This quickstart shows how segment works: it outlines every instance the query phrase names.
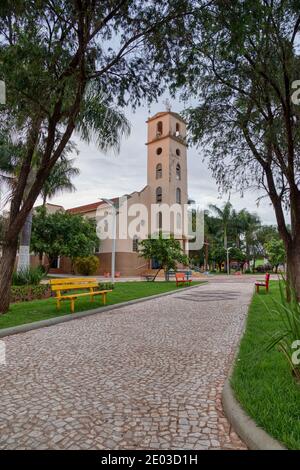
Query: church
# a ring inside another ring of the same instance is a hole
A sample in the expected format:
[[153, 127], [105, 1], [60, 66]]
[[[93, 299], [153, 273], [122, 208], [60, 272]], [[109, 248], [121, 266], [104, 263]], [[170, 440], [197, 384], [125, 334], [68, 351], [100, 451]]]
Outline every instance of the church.
[[[117, 208], [116, 217], [115, 256], [115, 270], [117, 275], [126, 276], [139, 276], [148, 269], [155, 268], [155, 261], [150, 262], [140, 257], [138, 251], [138, 241], [153, 233], [151, 222], [152, 207], [159, 208], [155, 215], [159, 230], [164, 229], [160, 208], [175, 206], [183, 209], [188, 203], [186, 124], [180, 115], [168, 109], [163, 112], [159, 112], [147, 120], [147, 185], [140, 191], [135, 191], [128, 195], [124, 195], [122, 199], [114, 198], [107, 202], [103, 200], [86, 205], [67, 209], [68, 212], [96, 220], [104, 219], [109, 213], [112, 204]], [[100, 260], [98, 272], [95, 274], [102, 275], [109, 274], [111, 270], [112, 248], [112, 239], [103, 237], [95, 254]], [[130, 235], [120, 236], [121, 227], [121, 217], [120, 200], [126, 200], [127, 223], [129, 227], [137, 216], [137, 207], [147, 208], [144, 219], [140, 216], [136, 232]], [[58, 259], [50, 271], [54, 273], [71, 273], [70, 259]], [[182, 234], [175, 237], [179, 239], [184, 251], [188, 253], [188, 238], [182, 233], [182, 221], [179, 225]], [[172, 212], [168, 230], [173, 234], [176, 223], [178, 225], [178, 218], [183, 216], [177, 214], [177, 222]], [[142, 229], [144, 224], [147, 228], [145, 233]]]

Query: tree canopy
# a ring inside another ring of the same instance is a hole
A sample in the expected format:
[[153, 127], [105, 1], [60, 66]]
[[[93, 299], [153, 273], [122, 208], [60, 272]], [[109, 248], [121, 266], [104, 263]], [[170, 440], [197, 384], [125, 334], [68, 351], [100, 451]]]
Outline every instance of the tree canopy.
[[96, 234], [95, 225], [92, 221], [86, 219], [79, 215], [75, 215], [62, 211], [58, 211], [51, 214], [47, 213], [45, 207], [41, 207], [36, 209], [33, 219], [32, 228], [31, 249], [35, 254], [45, 253], [48, 258], [50, 267], [55, 259], [60, 256], [69, 257], [73, 259], [77, 257], [85, 257], [93, 254], [96, 248], [99, 244], [99, 240]]

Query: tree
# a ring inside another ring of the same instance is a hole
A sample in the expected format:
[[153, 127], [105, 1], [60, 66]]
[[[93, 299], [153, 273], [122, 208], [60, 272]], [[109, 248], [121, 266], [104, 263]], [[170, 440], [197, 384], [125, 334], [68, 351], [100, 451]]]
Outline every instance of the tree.
[[[300, 27], [299, 2], [292, 0], [273, 1], [269, 0], [236, 0], [232, 1], [214, 1], [205, 10], [194, 15], [189, 24], [189, 34], [182, 38], [180, 49], [180, 58], [171, 70], [172, 77], [176, 76], [175, 87], [184, 86], [183, 94], [189, 97], [196, 94], [198, 101], [197, 107], [186, 110], [193, 142], [204, 148], [211, 169], [223, 191], [235, 188], [242, 192], [250, 188], [265, 191], [271, 200], [275, 213], [279, 232], [285, 247], [287, 258], [287, 278], [300, 301], [300, 187], [300, 105], [294, 81], [300, 77], [299, 36]], [[291, 222], [289, 230], [285, 209], [289, 211]], [[175, 62], [178, 51], [174, 50], [173, 57]]]
[[273, 268], [275, 268], [275, 271], [277, 274], [279, 265], [285, 263], [286, 255], [284, 244], [282, 240], [276, 239], [270, 239], [265, 245], [266, 255], [269, 261]]
[[212, 250], [211, 257], [212, 259], [218, 266], [220, 272], [222, 269], [222, 264], [226, 262], [227, 253], [225, 248], [222, 246], [217, 246]]
[[161, 269], [164, 269], [165, 277], [168, 270], [172, 269], [176, 270], [177, 263], [188, 264], [188, 257], [184, 253], [179, 241], [171, 237], [169, 238], [164, 238], [162, 234], [159, 234], [158, 237], [153, 238], [149, 238], [140, 242], [139, 243], [140, 250], [139, 255], [145, 259], [150, 260], [155, 260], [161, 265], [157, 272], [153, 280], [155, 279]]
[[228, 243], [228, 229], [229, 225], [232, 215], [232, 205], [229, 201], [224, 204], [222, 209], [217, 206], [213, 204], [209, 204], [209, 209], [215, 213], [219, 219], [220, 219], [223, 232], [223, 241], [225, 250], [227, 249]]
[[95, 224], [79, 215], [74, 215], [67, 212], [61, 211], [51, 214], [47, 214], [45, 207], [39, 207], [36, 211], [33, 217], [31, 244], [31, 249], [35, 254], [45, 253], [48, 259], [48, 269], [55, 259], [62, 256], [71, 258], [72, 260], [77, 257], [85, 257], [93, 254], [99, 242], [96, 232]]
[[233, 247], [230, 251], [230, 259], [236, 261], [239, 265], [239, 269], [241, 269], [243, 270], [245, 262], [246, 262], [247, 258], [246, 254], [239, 248], [235, 247]]
[[60, 192], [74, 192], [76, 188], [72, 182], [73, 178], [79, 175], [80, 171], [79, 168], [74, 167], [74, 159], [61, 158], [54, 166], [47, 179], [41, 191], [44, 206], [46, 205], [47, 199], [51, 199]]
[[[121, 135], [128, 133], [128, 126], [121, 113], [113, 111], [116, 106], [123, 106], [130, 101], [134, 108], [144, 97], [150, 101], [157, 98], [162, 91], [166, 69], [172, 60], [164, 51], [164, 45], [159, 34], [163, 24], [184, 29], [186, 11], [191, 12], [190, 1], [179, 1], [141, 2], [137, 0], [93, 0], [66, 2], [59, 0], [39, 0], [11, 2], [4, 0], [0, 7], [0, 77], [6, 81], [7, 103], [1, 107], [0, 129], [3, 125], [14, 130], [15, 141], [22, 143], [24, 150], [19, 177], [11, 200], [9, 222], [3, 245], [3, 252], [0, 264], [0, 313], [9, 309], [9, 292], [20, 232], [53, 167], [66, 149], [75, 129], [86, 141], [94, 138], [103, 150], [115, 145]], [[28, 187], [28, 179], [34, 165], [36, 170], [33, 180]], [[33, 161], [38, 149], [40, 159]]]

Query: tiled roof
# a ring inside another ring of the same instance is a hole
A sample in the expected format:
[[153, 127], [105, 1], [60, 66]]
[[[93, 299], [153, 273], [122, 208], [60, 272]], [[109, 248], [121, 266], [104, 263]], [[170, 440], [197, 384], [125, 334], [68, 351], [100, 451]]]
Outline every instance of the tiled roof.
[[[106, 204], [104, 201], [99, 201], [94, 203], [93, 203], [68, 209], [67, 208], [67, 212], [75, 214], [91, 212], [96, 211], [99, 206]], [[115, 202], [119, 199], [117, 198], [112, 198], [111, 201], [113, 202]]]

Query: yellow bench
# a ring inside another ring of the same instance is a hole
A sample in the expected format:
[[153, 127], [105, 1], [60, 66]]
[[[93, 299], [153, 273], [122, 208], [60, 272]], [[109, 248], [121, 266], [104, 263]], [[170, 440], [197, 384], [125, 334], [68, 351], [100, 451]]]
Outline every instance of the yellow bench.
[[[93, 302], [95, 295], [101, 295], [104, 306], [106, 303], [106, 296], [108, 292], [112, 292], [112, 290], [94, 290], [99, 287], [96, 279], [92, 278], [62, 278], [60, 279], [54, 279], [50, 280], [51, 290], [56, 293], [56, 301], [57, 309], [60, 309], [61, 305], [61, 301], [66, 300], [70, 300], [71, 304], [71, 311], [73, 314], [74, 310], [75, 300], [80, 297], [90, 296], [90, 301]], [[88, 290], [88, 292], [83, 292], [67, 294], [61, 294], [67, 291], [73, 291], [75, 290]]]

